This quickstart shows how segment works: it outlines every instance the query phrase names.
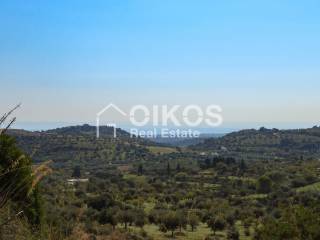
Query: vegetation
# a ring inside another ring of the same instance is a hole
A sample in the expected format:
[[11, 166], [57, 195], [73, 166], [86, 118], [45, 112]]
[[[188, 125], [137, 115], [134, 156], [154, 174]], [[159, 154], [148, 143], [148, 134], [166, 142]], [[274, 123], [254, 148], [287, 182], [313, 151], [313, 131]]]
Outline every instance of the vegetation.
[[[277, 131], [281, 139], [291, 136], [291, 143], [300, 144], [305, 141], [305, 147], [289, 147], [288, 151], [276, 144], [270, 145], [264, 135], [269, 134], [273, 135], [276, 130], [242, 131], [217, 139], [206, 140], [203, 144], [192, 147], [173, 147], [157, 144], [145, 139], [130, 138], [123, 132], [119, 138], [113, 140], [110, 129], [102, 130], [106, 134], [100, 139], [94, 139], [94, 128], [86, 125], [41, 132], [30, 132], [10, 129], [9, 134], [17, 139], [18, 145], [30, 156], [35, 150], [33, 167], [30, 158], [17, 148], [12, 137], [3, 134], [0, 139], [1, 179], [1, 196], [7, 196], [6, 204], [1, 207], [1, 222], [6, 222], [9, 216], [4, 214], [10, 210], [10, 221], [1, 226], [1, 233], [14, 232], [21, 234], [13, 236], [6, 235], [6, 239], [86, 239], [266, 239], [320, 239], [319, 223], [320, 205], [319, 197], [320, 167], [316, 148], [307, 150], [308, 140], [312, 137], [312, 144], [316, 144], [318, 128], [283, 132]], [[22, 188], [19, 192], [4, 194], [4, 189], [14, 182]], [[39, 181], [34, 181], [41, 169], [48, 169], [49, 159], [51, 172]], [[221, 143], [227, 149], [215, 151], [216, 142]], [[15, 216], [22, 209], [23, 215]], [[239, 144], [239, 149], [234, 148], [235, 144]], [[250, 140], [255, 135], [255, 143]], [[236, 143], [230, 140], [238, 139]]]
[[[31, 159], [26, 155], [17, 147], [13, 138], [5, 134], [8, 128], [15, 120], [15, 118], [12, 119], [7, 127], [3, 128], [0, 132], [0, 214], [0, 239], [18, 239], [18, 236], [22, 238], [27, 236], [31, 237], [34, 233], [41, 235], [43, 216], [43, 212], [38, 182], [43, 175], [43, 171], [40, 171], [46, 169], [44, 165], [39, 168], [32, 169]], [[0, 126], [2, 125], [12, 112], [12, 111], [0, 118]], [[20, 231], [15, 230], [14, 226], [18, 227]]]
[[287, 130], [271, 129], [267, 129], [263, 127], [258, 130], [253, 129], [230, 133], [220, 138], [211, 138], [207, 139], [202, 143], [189, 147], [195, 150], [216, 153], [226, 156], [233, 156], [245, 158], [249, 160], [264, 160], [277, 159], [286, 160], [291, 159], [291, 160], [303, 158], [316, 158], [320, 157], [320, 127], [316, 126], [308, 129]]

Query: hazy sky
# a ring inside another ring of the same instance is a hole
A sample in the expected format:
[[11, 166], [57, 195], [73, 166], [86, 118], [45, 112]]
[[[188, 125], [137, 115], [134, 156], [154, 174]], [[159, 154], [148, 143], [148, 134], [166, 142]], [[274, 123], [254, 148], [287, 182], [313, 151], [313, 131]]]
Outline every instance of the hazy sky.
[[316, 124], [320, 118], [320, 26], [320, 1], [248, 1], [244, 0], [232, 1], [189, 1], [185, 0], [165, 1], [119, 1], [57, 0], [53, 1], [17, 0], [1, 0], [0, 5], [0, 78], [1, 84], [0, 109], [3, 113], [16, 103], [22, 102], [23, 106], [17, 114], [20, 122], [93, 122], [98, 111], [110, 102], [114, 103], [124, 108], [128, 108], [133, 104], [178, 104], [221, 105], [226, 123], [286, 123], [290, 124], [301, 123]]

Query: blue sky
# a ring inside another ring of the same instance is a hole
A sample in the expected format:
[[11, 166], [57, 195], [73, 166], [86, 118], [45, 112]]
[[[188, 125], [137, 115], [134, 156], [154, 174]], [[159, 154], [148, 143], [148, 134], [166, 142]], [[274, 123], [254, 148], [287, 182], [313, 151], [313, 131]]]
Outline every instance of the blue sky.
[[320, 116], [319, 100], [320, 76], [320, 1], [133, 1], [86, 1], [82, 0], [30, 1], [3, 0], [0, 4], [0, 77], [1, 85], [0, 108], [3, 113], [17, 102], [22, 102], [23, 106], [17, 115], [20, 122], [68, 122], [72, 123], [93, 122], [96, 113], [108, 103], [113, 102], [125, 108], [133, 104], [217, 104], [222, 105], [226, 123], [239, 125], [245, 123], [277, 125], [282, 124], [317, 124]]

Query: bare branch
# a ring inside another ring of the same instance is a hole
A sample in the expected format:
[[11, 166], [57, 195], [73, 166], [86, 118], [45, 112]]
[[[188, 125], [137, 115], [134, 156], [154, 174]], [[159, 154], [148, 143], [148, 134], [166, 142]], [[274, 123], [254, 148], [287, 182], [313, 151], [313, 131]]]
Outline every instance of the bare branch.
[[[4, 114], [0, 119], [0, 127], [14, 111], [21, 106], [21, 103], [20, 103], [17, 105], [7, 113]], [[10, 122], [4, 129], [0, 129], [0, 135], [4, 133], [16, 120], [15, 116]]]

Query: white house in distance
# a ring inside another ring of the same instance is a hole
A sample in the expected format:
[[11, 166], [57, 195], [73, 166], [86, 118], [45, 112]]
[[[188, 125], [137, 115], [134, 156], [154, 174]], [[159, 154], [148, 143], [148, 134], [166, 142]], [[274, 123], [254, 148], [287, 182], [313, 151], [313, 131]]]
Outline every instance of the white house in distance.
[[67, 182], [69, 185], [74, 185], [76, 183], [85, 183], [89, 181], [89, 179], [87, 178], [83, 179], [68, 179]]

